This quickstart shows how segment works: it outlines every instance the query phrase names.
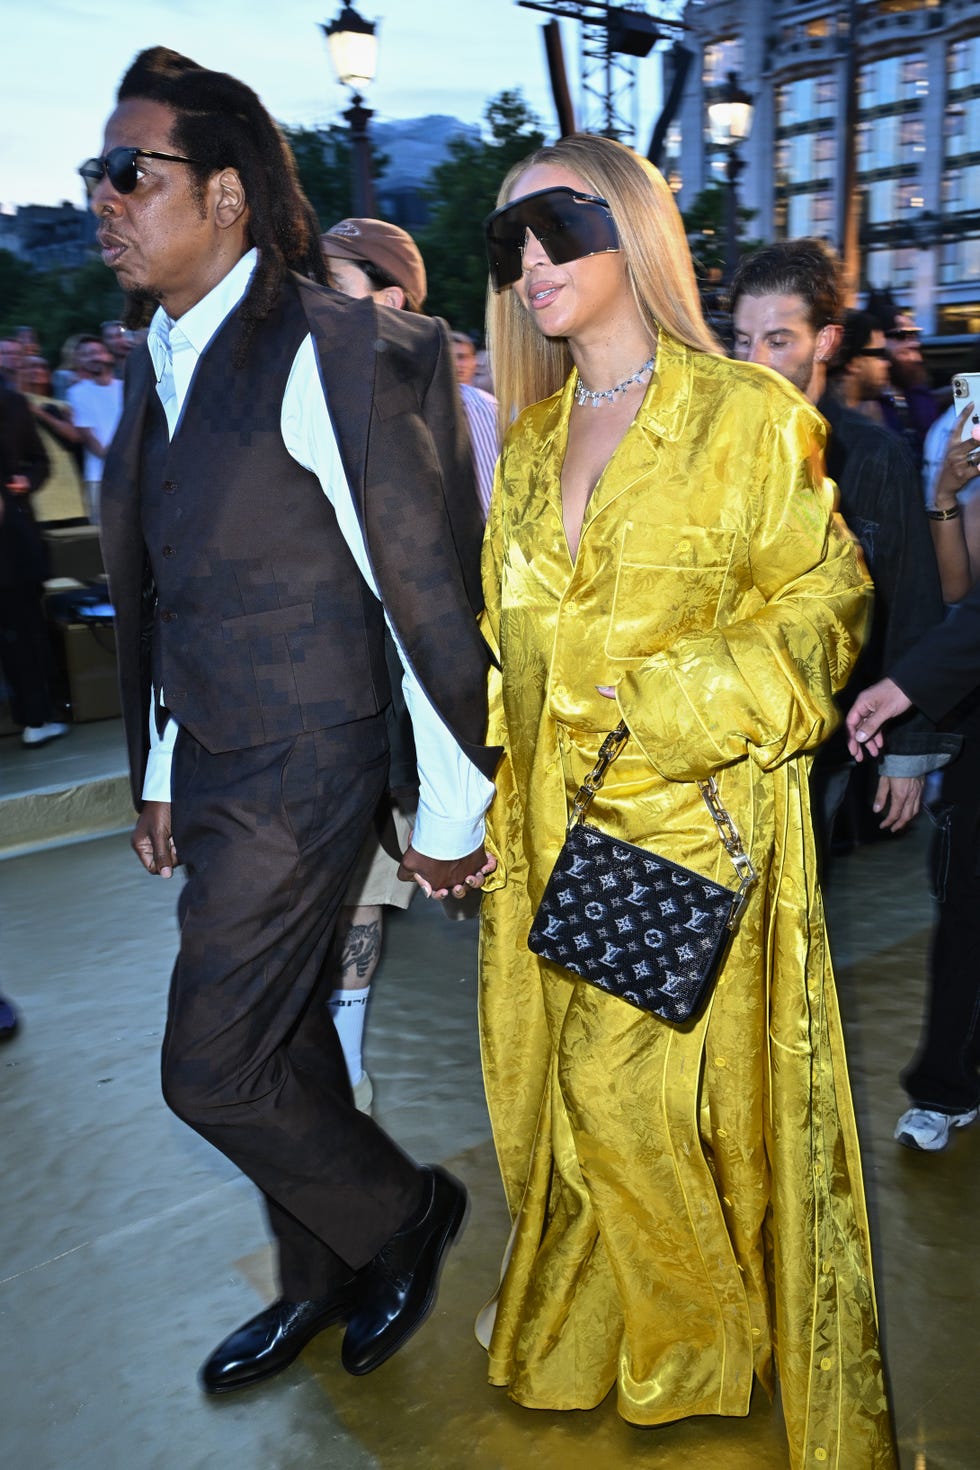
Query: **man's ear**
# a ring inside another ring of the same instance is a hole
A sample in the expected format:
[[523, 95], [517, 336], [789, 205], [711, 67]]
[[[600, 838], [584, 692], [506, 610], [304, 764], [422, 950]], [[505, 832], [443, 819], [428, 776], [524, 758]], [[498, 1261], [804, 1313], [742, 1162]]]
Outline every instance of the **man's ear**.
[[221, 228], [231, 228], [240, 221], [247, 211], [247, 203], [244, 187], [237, 170], [230, 167], [222, 170], [212, 177], [210, 184], [214, 200], [214, 210], [215, 220]]
[[839, 348], [842, 336], [842, 327], [838, 324], [827, 324], [816, 335], [816, 343], [815, 360], [821, 362], [831, 362], [836, 355]]
[[406, 302], [406, 294], [400, 286], [395, 285], [386, 287], [374, 293], [376, 301], [380, 304], [398, 310], [404, 309]]

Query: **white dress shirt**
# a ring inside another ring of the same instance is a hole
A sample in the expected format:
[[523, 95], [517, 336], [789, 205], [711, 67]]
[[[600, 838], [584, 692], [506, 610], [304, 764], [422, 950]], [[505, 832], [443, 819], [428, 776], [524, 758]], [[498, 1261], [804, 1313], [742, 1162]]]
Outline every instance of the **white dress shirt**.
[[[495, 789], [460, 749], [422, 689], [389, 622], [403, 666], [403, 692], [413, 726], [418, 758], [420, 800], [412, 846], [429, 857], [449, 859], [467, 855], [483, 842], [483, 817]], [[337, 516], [339, 527], [370, 590], [380, 596], [325, 402], [313, 340], [309, 335], [299, 347], [286, 385], [281, 412], [281, 429], [286, 450], [298, 463], [316, 475]], [[220, 327], [245, 295], [259, 256], [254, 249], [246, 254], [212, 291], [175, 322], [159, 307], [150, 325], [147, 342], [155, 370], [158, 391], [172, 441], [200, 357]], [[149, 726], [151, 747], [142, 794], [145, 800], [171, 800], [170, 770], [177, 725], [172, 718], [160, 737], [151, 706]]]

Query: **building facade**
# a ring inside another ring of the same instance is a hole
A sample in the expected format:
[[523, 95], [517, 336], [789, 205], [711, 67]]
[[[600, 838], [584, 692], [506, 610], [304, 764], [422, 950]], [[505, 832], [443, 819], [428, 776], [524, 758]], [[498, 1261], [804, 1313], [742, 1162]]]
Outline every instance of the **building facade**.
[[755, 101], [752, 133], [741, 149], [740, 203], [755, 212], [748, 233], [766, 240], [816, 234], [843, 250], [850, 231], [858, 246], [855, 287], [891, 288], [897, 300], [913, 308], [924, 331], [937, 335], [980, 334], [980, 4], [973, 0], [707, 0], [686, 5], [684, 45], [696, 52], [668, 160], [682, 209], [711, 182], [724, 182], [724, 162], [706, 141], [707, 106], [731, 71]]
[[18, 207], [8, 213], [0, 213], [0, 248], [39, 270], [70, 270], [82, 265], [91, 253], [95, 243], [96, 221], [89, 210], [76, 207], [67, 201], [57, 206], [28, 205]]

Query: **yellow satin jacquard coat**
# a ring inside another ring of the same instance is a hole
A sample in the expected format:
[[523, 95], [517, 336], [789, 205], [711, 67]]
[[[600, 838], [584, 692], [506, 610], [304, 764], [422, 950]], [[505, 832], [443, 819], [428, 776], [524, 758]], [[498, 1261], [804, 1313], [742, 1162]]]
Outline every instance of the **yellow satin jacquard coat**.
[[[484, 552], [487, 635], [500, 651], [502, 674], [493, 680], [490, 741], [506, 747], [488, 834], [501, 866], [484, 901], [481, 946], [481, 1033], [487, 1093], [501, 1172], [514, 1224], [501, 1286], [482, 1321], [493, 1381], [532, 1408], [592, 1408], [616, 1385], [621, 1415], [646, 1426], [699, 1414], [746, 1415], [754, 1376], [771, 1392], [778, 1372], [793, 1467], [869, 1470], [894, 1464], [880, 1356], [859, 1152], [816, 870], [807, 781], [808, 756], [836, 724], [832, 697], [853, 667], [870, 614], [871, 590], [852, 541], [833, 512], [833, 485], [822, 476], [823, 420], [777, 375], [686, 348], [661, 332], [655, 373], [636, 417], [591, 495], [574, 563], [564, 538], [559, 484], [575, 380], [518, 419], [503, 445]], [[590, 821], [734, 887], [734, 873], [695, 783], [712, 773], [760, 874], [711, 1002], [695, 1023], [676, 1028], [592, 987], [529, 952], [526, 934], [564, 835], [568, 807], [606, 734], [623, 716], [632, 735], [590, 810]]]

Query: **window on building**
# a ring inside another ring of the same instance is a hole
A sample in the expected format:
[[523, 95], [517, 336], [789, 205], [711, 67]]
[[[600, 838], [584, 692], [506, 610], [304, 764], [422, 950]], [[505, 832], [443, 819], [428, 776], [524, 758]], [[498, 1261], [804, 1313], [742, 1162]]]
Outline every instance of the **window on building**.
[[966, 238], [960, 242], [961, 250], [961, 279], [975, 283], [980, 277], [980, 237], [975, 236]]
[[940, 284], [950, 284], [956, 282], [959, 278], [959, 241], [945, 241], [941, 248], [940, 263]]
[[951, 86], [960, 85], [967, 80], [968, 52], [967, 42], [957, 41], [950, 44], [946, 53], [947, 74], [950, 80]]
[[821, 106], [831, 104], [836, 101], [837, 91], [836, 79], [832, 74], [815, 78], [814, 89], [814, 101]]
[[832, 221], [834, 216], [834, 205], [833, 196], [828, 193], [819, 193], [812, 197], [811, 217], [815, 226], [825, 225]]
[[941, 182], [941, 202], [944, 207], [954, 207], [958, 205], [961, 199], [962, 177], [958, 170], [952, 170], [944, 173]]
[[951, 143], [964, 137], [966, 125], [966, 109], [961, 105], [955, 104], [948, 107], [945, 112], [943, 126], [945, 139]]
[[830, 19], [826, 16], [821, 16], [808, 21], [805, 26], [805, 33], [808, 38], [817, 39], [827, 37], [831, 32], [831, 26]]
[[878, 0], [874, 7], [868, 7], [875, 13], [881, 15], [897, 14], [924, 9], [937, 9], [941, 0]]
[[743, 68], [741, 39], [737, 37], [727, 37], [718, 40], [705, 48], [704, 57], [703, 84], [707, 87], [717, 86], [725, 82], [729, 71], [741, 72]]
[[815, 136], [813, 142], [813, 160], [815, 164], [826, 164], [835, 158], [835, 141], [832, 133], [820, 133]]
[[882, 288], [890, 284], [892, 276], [891, 259], [891, 252], [887, 249], [880, 248], [868, 252], [865, 263], [867, 280], [873, 287]]
[[916, 257], [918, 252], [912, 248], [903, 248], [892, 251], [892, 258], [893, 270], [896, 280], [907, 280], [913, 277], [917, 269], [917, 262]]
[[917, 116], [910, 117], [906, 116], [899, 119], [899, 144], [904, 153], [912, 152], [917, 154], [925, 151], [925, 126], [923, 120]]
[[928, 79], [927, 64], [925, 58], [920, 56], [902, 58], [900, 74], [904, 96], [922, 96], [928, 92]]
[[908, 210], [922, 208], [924, 203], [921, 190], [921, 186], [917, 180], [905, 178], [893, 181], [893, 215], [902, 217]]

